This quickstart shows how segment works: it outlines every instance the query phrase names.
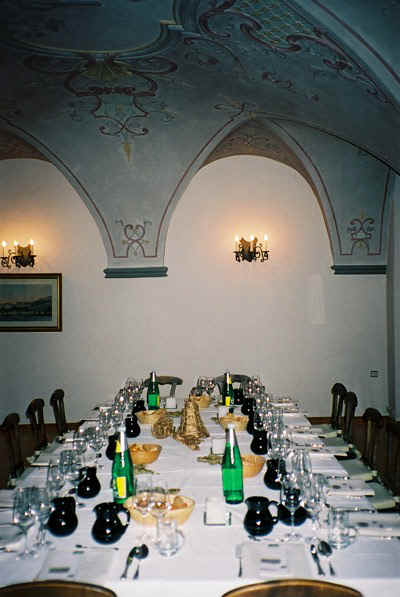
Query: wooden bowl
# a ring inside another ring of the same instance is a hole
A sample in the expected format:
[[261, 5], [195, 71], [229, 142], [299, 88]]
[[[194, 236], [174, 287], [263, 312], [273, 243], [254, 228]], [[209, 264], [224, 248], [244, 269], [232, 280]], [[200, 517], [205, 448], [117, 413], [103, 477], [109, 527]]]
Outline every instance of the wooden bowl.
[[165, 409], [159, 408], [161, 409], [153, 410], [148, 410], [140, 411], [135, 413], [138, 419], [141, 424], [148, 424], [153, 425], [156, 421], [157, 423], [158, 419], [166, 413]]
[[225, 430], [230, 422], [235, 425], [235, 430], [239, 432], [245, 430], [247, 426], [248, 422], [248, 416], [244, 415], [227, 414], [219, 419], [221, 425]]
[[158, 444], [147, 443], [143, 444], [135, 443], [129, 446], [129, 450], [131, 458], [133, 464], [149, 464], [153, 462], [158, 458], [162, 448], [162, 446]]
[[253, 477], [259, 474], [263, 467], [265, 462], [265, 458], [261, 455], [251, 454], [243, 454], [241, 455], [243, 467], [243, 478]]
[[[178, 525], [183, 525], [189, 518], [195, 506], [195, 501], [191, 498], [184, 496], [175, 496], [171, 498], [172, 504], [172, 508], [165, 516], [166, 519], [175, 519]], [[139, 510], [137, 510], [133, 502], [134, 498], [130, 497], [125, 501], [124, 505], [129, 511], [132, 519], [139, 524], [146, 526], [156, 526], [156, 518], [151, 514], [143, 516]], [[175, 508], [174, 504], [175, 500], [177, 500]]]
[[198, 405], [200, 409], [208, 408], [210, 404], [211, 400], [211, 397], [208, 395], [202, 395], [200, 396], [193, 396], [194, 399], [196, 404]]

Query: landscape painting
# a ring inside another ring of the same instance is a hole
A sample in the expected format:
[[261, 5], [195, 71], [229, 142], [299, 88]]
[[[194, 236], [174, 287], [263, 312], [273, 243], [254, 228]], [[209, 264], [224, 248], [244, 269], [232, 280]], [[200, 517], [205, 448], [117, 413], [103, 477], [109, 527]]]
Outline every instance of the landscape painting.
[[62, 327], [61, 314], [61, 274], [0, 274], [0, 331], [61, 331]]

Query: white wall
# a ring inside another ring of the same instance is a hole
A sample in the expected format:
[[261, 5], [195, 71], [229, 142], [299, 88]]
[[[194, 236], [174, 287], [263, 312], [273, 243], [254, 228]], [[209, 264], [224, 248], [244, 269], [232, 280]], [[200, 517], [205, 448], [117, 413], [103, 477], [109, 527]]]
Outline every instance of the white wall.
[[[386, 305], [384, 276], [334, 276], [330, 271], [331, 260], [328, 239], [319, 206], [306, 182], [293, 170], [264, 158], [237, 156], [212, 163], [198, 173], [187, 190], [173, 216], [167, 241], [166, 264], [169, 268], [167, 278], [139, 279], [104, 279], [105, 253], [98, 231], [84, 204], [59, 172], [48, 163], [32, 160], [12, 160], [0, 162], [2, 220], [0, 226], [0, 238], [24, 242], [33, 236], [40, 257], [37, 272], [63, 272], [63, 333], [0, 333], [1, 368], [0, 379], [1, 402], [0, 421], [11, 410], [23, 414], [30, 399], [41, 396], [46, 400], [57, 386], [66, 391], [68, 419], [77, 421], [92, 403], [112, 397], [128, 375], [145, 376], [150, 370], [183, 376], [185, 384], [181, 394], [186, 394], [199, 375], [218, 375], [229, 369], [233, 372], [261, 374], [269, 390], [278, 393], [290, 393], [301, 399], [311, 415], [327, 415], [330, 409], [329, 390], [334, 381], [341, 381], [359, 395], [359, 414], [368, 406], [386, 407]], [[266, 233], [270, 236], [271, 260], [265, 264], [234, 263], [233, 251], [234, 236]], [[380, 370], [378, 379], [369, 378], [369, 369]], [[52, 421], [52, 414], [47, 406], [47, 419]]]

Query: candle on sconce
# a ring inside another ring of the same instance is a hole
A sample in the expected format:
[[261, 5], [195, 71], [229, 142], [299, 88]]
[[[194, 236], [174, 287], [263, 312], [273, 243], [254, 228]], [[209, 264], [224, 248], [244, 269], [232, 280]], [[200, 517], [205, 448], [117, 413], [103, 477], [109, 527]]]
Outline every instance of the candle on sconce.
[[264, 250], [268, 250], [268, 235], [266, 234], [264, 234]]
[[250, 250], [253, 251], [254, 249], [254, 237], [252, 234], [250, 237]]
[[5, 255], [5, 247], [7, 246], [7, 242], [3, 240], [2, 243], [2, 254], [4, 258]]
[[29, 243], [31, 252], [33, 255], [34, 251], [34, 241], [32, 238]]
[[237, 236], [235, 236], [235, 251], [238, 251], [239, 249], [239, 237]]

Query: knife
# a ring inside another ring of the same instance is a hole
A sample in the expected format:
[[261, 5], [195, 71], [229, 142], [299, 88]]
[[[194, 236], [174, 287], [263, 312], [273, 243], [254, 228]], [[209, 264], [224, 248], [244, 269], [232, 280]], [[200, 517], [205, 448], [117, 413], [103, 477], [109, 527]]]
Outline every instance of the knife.
[[135, 548], [136, 547], [132, 548], [128, 555], [123, 573], [121, 574], [120, 579], [126, 579], [127, 577], [128, 570], [130, 566], [131, 565], [135, 555]]

